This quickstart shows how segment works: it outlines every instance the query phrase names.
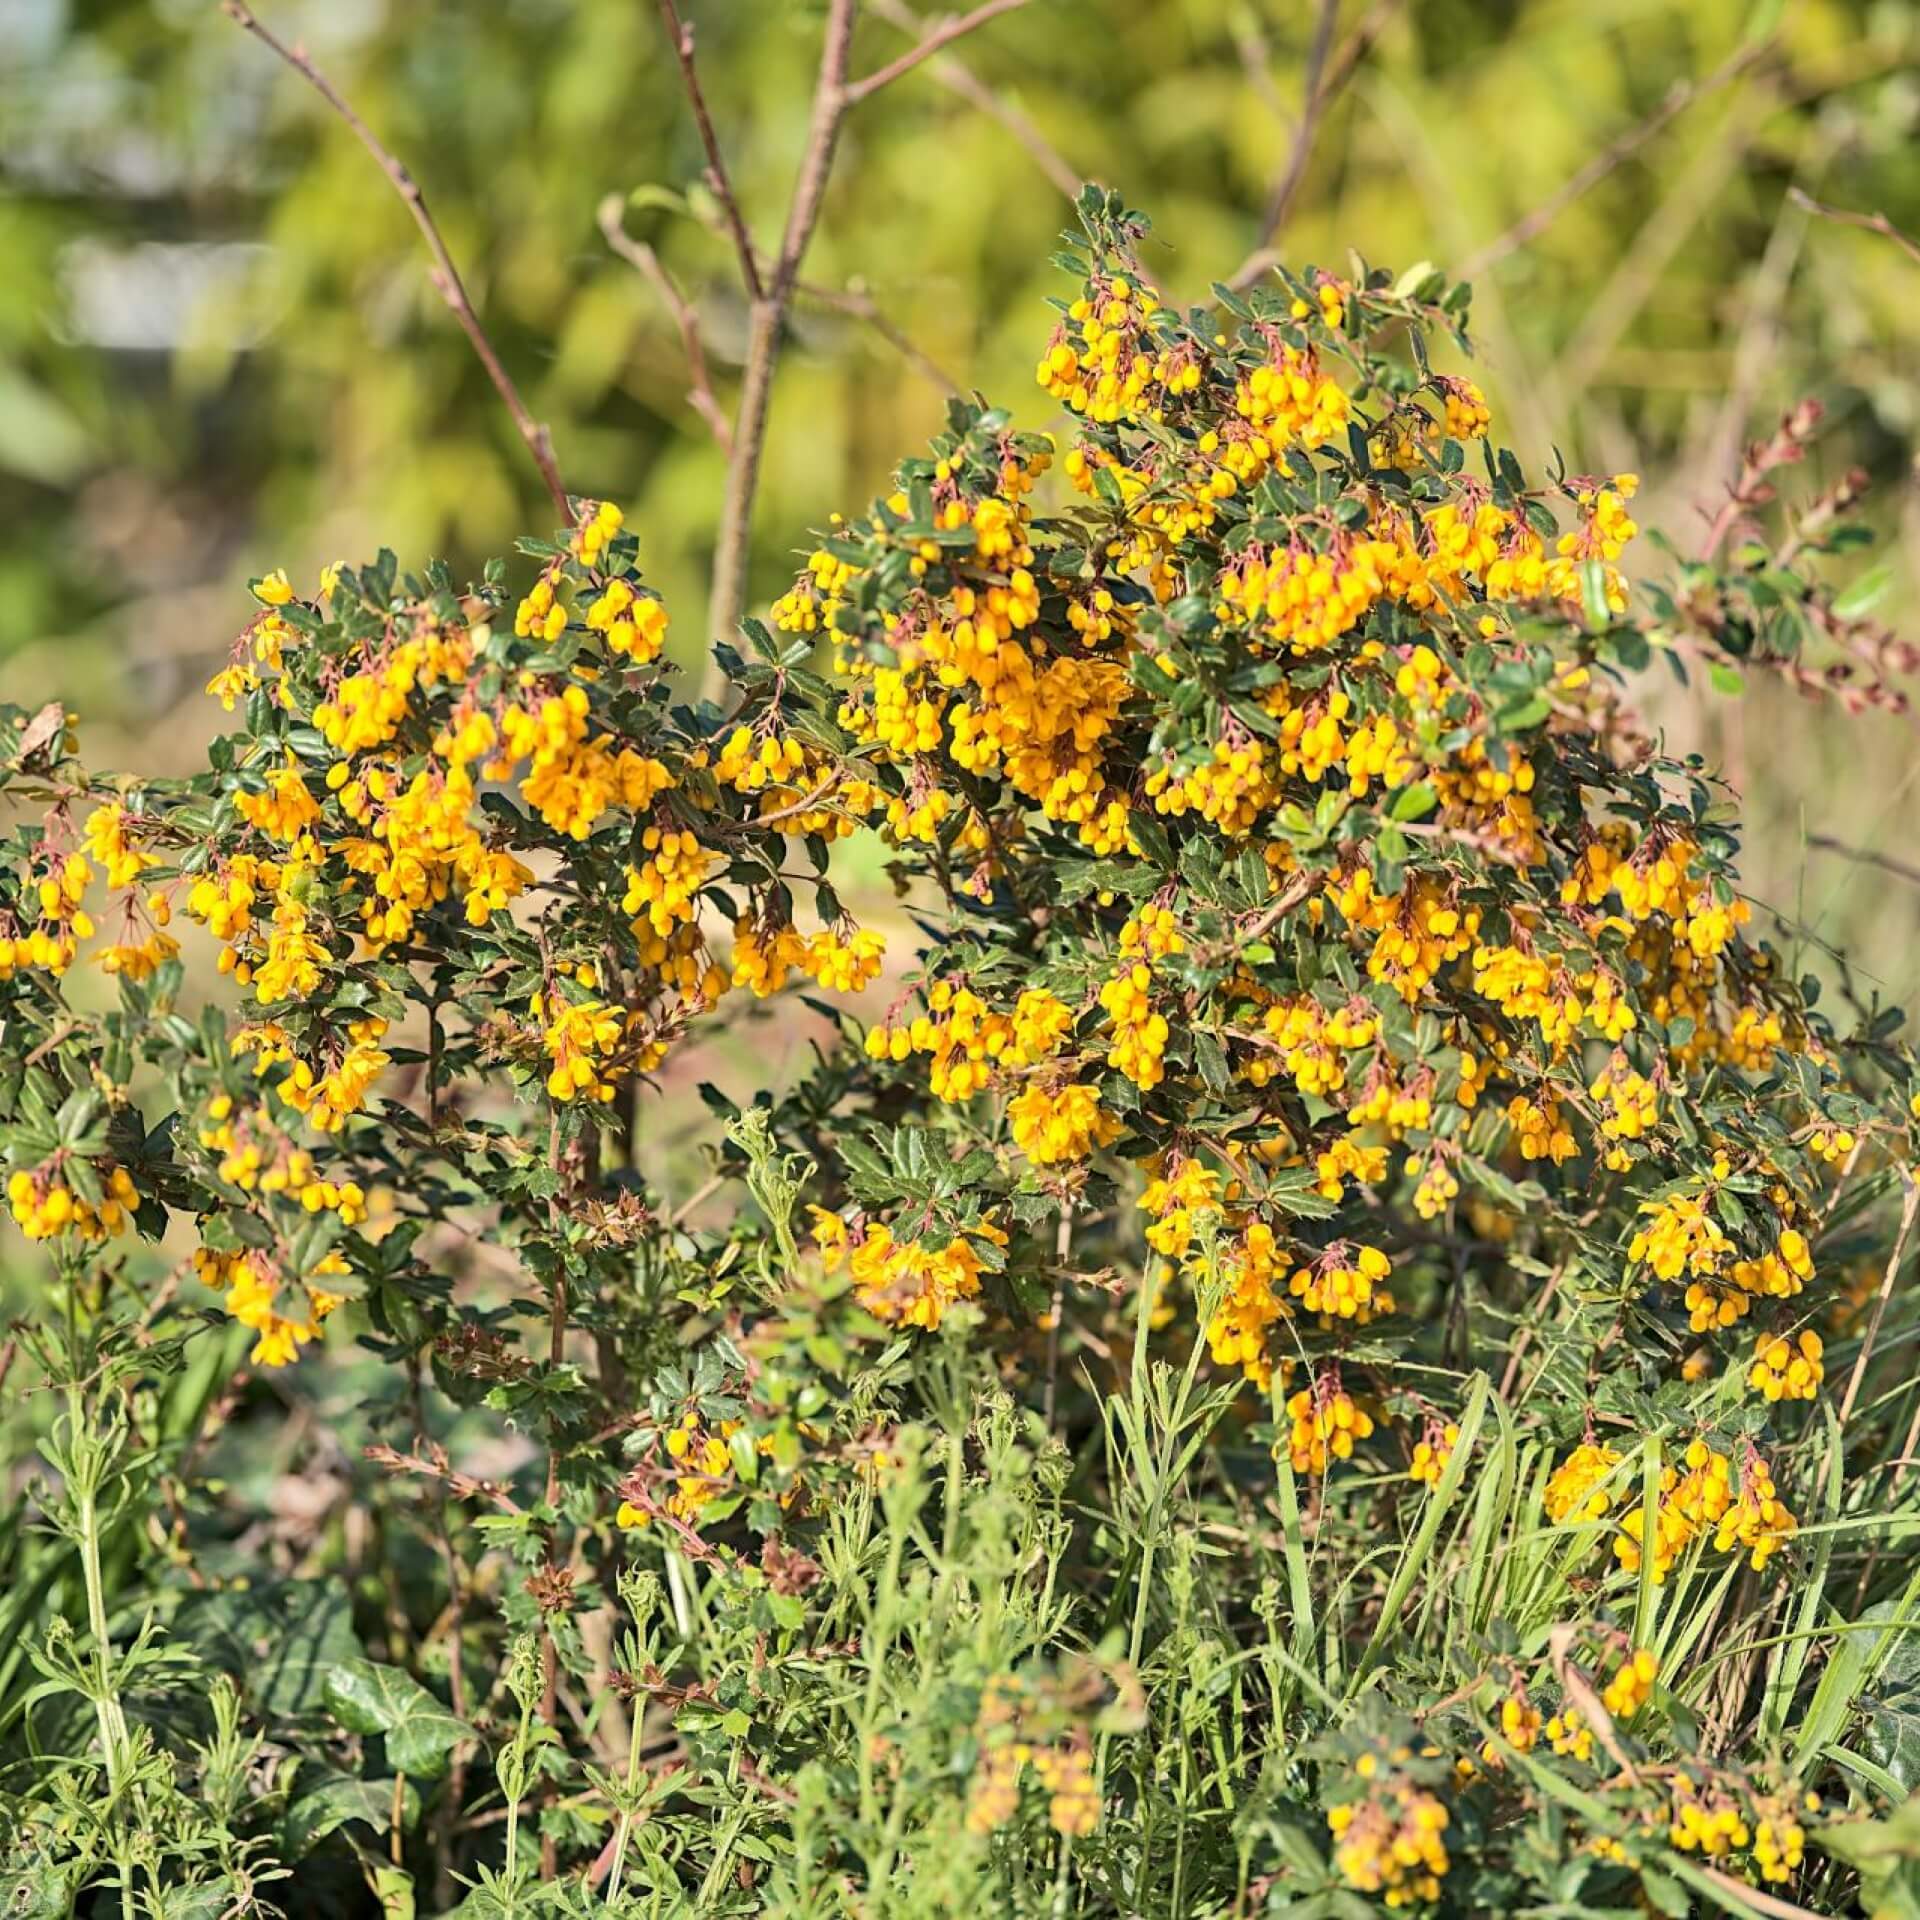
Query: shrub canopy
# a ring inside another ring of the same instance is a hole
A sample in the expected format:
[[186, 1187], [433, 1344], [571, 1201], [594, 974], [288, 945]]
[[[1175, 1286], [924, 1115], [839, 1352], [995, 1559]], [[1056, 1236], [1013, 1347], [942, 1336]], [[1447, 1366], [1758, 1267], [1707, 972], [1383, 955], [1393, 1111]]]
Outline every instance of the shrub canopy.
[[[1033, 1913], [1076, 1876], [1085, 1911], [1223, 1911], [1255, 1889], [1281, 1903], [1662, 1904], [1790, 1880], [1835, 1911], [1857, 1882], [1801, 1857], [1822, 1794], [1879, 1807], [1914, 1785], [1911, 1753], [1855, 1703], [1888, 1656], [1812, 1659], [1847, 1599], [1906, 1604], [1871, 1543], [1899, 1486], [1904, 1384], [1861, 1398], [1912, 1213], [1911, 1061], [1880, 1014], [1832, 1021], [1753, 928], [1726, 794], [1641, 736], [1621, 687], [1653, 655], [1781, 662], [1858, 626], [1828, 579], [1852, 483], [1763, 537], [1764, 475], [1799, 456], [1815, 424], [1803, 411], [1761, 449], [1703, 556], [1637, 595], [1622, 575], [1635, 477], [1522, 474], [1470, 378], [1434, 371], [1429, 342], [1467, 347], [1468, 292], [1432, 270], [1313, 272], [1184, 315], [1160, 304], [1136, 257], [1144, 220], [1090, 189], [1038, 383], [1076, 417], [1067, 450], [975, 401], [864, 515], [833, 523], [790, 592], [730, 650], [731, 711], [678, 703], [637, 541], [614, 507], [586, 501], [526, 592], [378, 562], [299, 590], [278, 574], [212, 690], [236, 719], [198, 778], [166, 786], [87, 775], [60, 709], [0, 720], [9, 798], [32, 811], [0, 885], [0, 1061], [13, 1217], [55, 1256], [62, 1318], [37, 1336], [78, 1431], [221, 1340], [210, 1288], [264, 1370], [299, 1361], [340, 1321], [409, 1388], [413, 1442], [381, 1457], [470, 1508], [467, 1549], [520, 1564], [454, 1646], [500, 1676], [439, 1714], [412, 1766], [396, 1714], [342, 1685], [326, 1725], [267, 1723], [309, 1771], [362, 1762], [379, 1734], [393, 1775], [435, 1778], [480, 1730], [499, 1740], [506, 1800], [537, 1802], [548, 1867], [591, 1860], [715, 1911], [958, 1910], [988, 1896]], [[841, 995], [884, 979], [896, 996], [789, 1091], [731, 1110], [715, 1176], [742, 1204], [718, 1230], [625, 1171], [649, 1082], [738, 1007], [805, 983]], [[541, 1436], [540, 1461], [511, 1486], [466, 1475], [422, 1435], [421, 1362], [441, 1398]], [[919, 941], [906, 971], [835, 892], [834, 842], [878, 833]], [[636, 1760], [581, 1794], [555, 1703], [585, 1688], [593, 1716], [631, 1703]], [[508, 1850], [459, 1854], [502, 1913], [573, 1897]], [[635, 1619], [617, 1690], [587, 1635], [611, 1583]], [[228, 986], [202, 1006], [172, 930], [182, 917], [212, 936]], [[192, 1223], [191, 1278], [155, 1282], [127, 1246]], [[638, 1764], [646, 1703], [675, 1739], [675, 1770]], [[65, 992], [87, 940], [118, 1001]], [[103, 1732], [110, 1776], [162, 1737]]]

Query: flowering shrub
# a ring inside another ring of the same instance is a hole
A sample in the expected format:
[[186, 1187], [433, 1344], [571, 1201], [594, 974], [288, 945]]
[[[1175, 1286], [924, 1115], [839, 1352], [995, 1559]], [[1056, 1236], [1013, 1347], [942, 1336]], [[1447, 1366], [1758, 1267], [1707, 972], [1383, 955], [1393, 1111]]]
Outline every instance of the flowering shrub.
[[[298, 586], [276, 573], [211, 692], [235, 720], [196, 779], [172, 785], [89, 775], [62, 710], [0, 717], [14, 836], [0, 892], [0, 1058], [10, 1210], [54, 1275], [26, 1341], [60, 1403], [44, 1509], [69, 1542], [89, 1628], [46, 1628], [9, 1737], [67, 1757], [5, 1776], [24, 1888], [116, 1887], [159, 1912], [323, 1911], [342, 1885], [467, 1913], [1664, 1911], [1905, 1911], [1920, 1883], [1911, 1651], [1909, 1302], [1915, 1068], [1884, 1011], [1828, 1008], [1756, 931], [1726, 795], [1640, 735], [1624, 684], [1654, 653], [1814, 674], [1820, 646], [1876, 639], [1830, 578], [1854, 481], [1765, 527], [1773, 473], [1805, 452], [1809, 413], [1757, 448], [1706, 553], [1640, 593], [1627, 584], [1634, 476], [1525, 478], [1470, 378], [1434, 370], [1434, 339], [1466, 349], [1467, 290], [1434, 271], [1313, 273], [1176, 313], [1143, 277], [1140, 217], [1091, 189], [1038, 384], [1074, 417], [1065, 448], [976, 403], [867, 512], [835, 522], [784, 597], [720, 654], [730, 706], [678, 702], [640, 544], [612, 505], [585, 500], [524, 589], [377, 562]], [[338, 1588], [327, 1550], [261, 1562], [207, 1462], [286, 1376], [357, 1344], [385, 1540], [370, 1587]], [[706, 1195], [651, 1193], [628, 1168], [653, 1088], [712, 1033], [798, 1006], [838, 1033], [800, 1085], [731, 1107]], [[848, 915], [832, 851], [877, 835], [919, 933], [904, 944]], [[102, 1567], [147, 1555], [142, 1620], [106, 1613]]]

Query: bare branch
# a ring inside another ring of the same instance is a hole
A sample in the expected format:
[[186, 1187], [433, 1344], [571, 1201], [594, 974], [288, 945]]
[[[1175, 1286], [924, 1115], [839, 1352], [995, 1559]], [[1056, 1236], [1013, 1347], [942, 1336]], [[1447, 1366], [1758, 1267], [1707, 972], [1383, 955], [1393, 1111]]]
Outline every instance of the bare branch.
[[651, 283], [672, 317], [679, 332], [690, 383], [688, 401], [707, 424], [722, 452], [730, 456], [732, 445], [731, 426], [712, 389], [699, 330], [698, 315], [651, 246], [634, 238], [624, 229], [624, 199], [617, 193], [604, 197], [598, 211], [598, 224], [611, 250], [634, 267]]
[[1249, 84], [1265, 108], [1281, 126], [1291, 129], [1295, 124], [1293, 112], [1285, 103], [1271, 73], [1272, 51], [1251, 9], [1245, 11], [1230, 29], [1236, 51]]
[[752, 242], [727, 172], [697, 70], [693, 28], [681, 22], [674, 0], [657, 0], [681, 73], [707, 158], [706, 182], [721, 206], [734, 242], [749, 297], [758, 301], [764, 294]]
[[1892, 223], [1883, 211], [1867, 214], [1828, 205], [1816, 200], [1796, 186], [1788, 189], [1788, 199], [1804, 211], [1839, 224], [1872, 232], [1891, 240], [1916, 263], [1920, 263], [1920, 244]]
[[972, 32], [999, 16], [1025, 6], [1029, 0], [986, 0], [967, 14], [944, 19], [929, 26], [918, 43], [889, 63], [866, 77], [844, 87], [844, 101], [847, 106], [856, 105], [910, 71], [946, 46]]
[[795, 283], [796, 295], [861, 322], [888, 344], [933, 385], [954, 396], [964, 391], [957, 382], [881, 310], [862, 282], [854, 280], [842, 291], [802, 279]]
[[1850, 860], [1875, 867], [1915, 884], [1920, 884], [1920, 867], [1874, 850], [1859, 848], [1824, 834], [1808, 834], [1807, 845], [1811, 848], [1833, 853]]
[[222, 0], [225, 13], [302, 76], [344, 122], [379, 165], [407, 207], [433, 257], [432, 281], [463, 329], [531, 453], [564, 524], [573, 525], [573, 511], [559, 474], [548, 429], [534, 418], [500, 360], [473, 307], [457, 267], [429, 211], [422, 190], [404, 164], [386, 148], [299, 46], [287, 46], [262, 24], [242, 0]]
[[1351, 79], [1358, 66], [1376, 42], [1387, 23], [1398, 10], [1402, 0], [1376, 0], [1375, 5], [1362, 18], [1331, 58], [1321, 82], [1321, 94], [1325, 102], [1331, 102]]
[[1692, 105], [1737, 78], [1772, 49], [1771, 37], [1748, 43], [1701, 80], [1676, 82], [1654, 112], [1625, 132], [1580, 169], [1542, 203], [1458, 266], [1457, 277], [1471, 278], [1533, 241], [1570, 205], [1624, 163], [1629, 157]]
[[[1252, 286], [1279, 261], [1273, 242], [1289, 214], [1303, 181], [1324, 113], [1352, 77], [1398, 4], [1398, 0], [1377, 0], [1336, 53], [1332, 52], [1332, 37], [1340, 0], [1322, 0], [1307, 58], [1301, 115], [1295, 127], [1286, 165], [1270, 190], [1257, 243], [1226, 283], [1237, 291]], [[1241, 47], [1242, 59], [1249, 62], [1254, 49]]]
[[[802, 261], [820, 213], [847, 104], [846, 71], [859, 0], [830, 0], [813, 100], [808, 137], [772, 276], [751, 308], [748, 347], [734, 431], [734, 444], [715, 555], [709, 624], [713, 639], [730, 641], [744, 606], [753, 508], [766, 437], [772, 385], [786, 315]], [[724, 677], [710, 660], [702, 691], [715, 699], [725, 690]]]
[[1285, 219], [1303, 179], [1327, 97], [1321, 88], [1340, 0], [1322, 0], [1307, 58], [1302, 108], [1285, 166], [1269, 194], [1256, 244], [1227, 283], [1237, 290], [1253, 285], [1276, 262], [1272, 244]]
[[[997, 121], [1022, 145], [1054, 186], [1070, 201], [1078, 197], [1084, 176], [1053, 147], [1027, 113], [983, 82], [961, 60], [944, 52], [931, 57], [929, 71], [948, 90]], [[898, 0], [870, 0], [871, 12], [903, 32], [918, 33], [925, 24]]]

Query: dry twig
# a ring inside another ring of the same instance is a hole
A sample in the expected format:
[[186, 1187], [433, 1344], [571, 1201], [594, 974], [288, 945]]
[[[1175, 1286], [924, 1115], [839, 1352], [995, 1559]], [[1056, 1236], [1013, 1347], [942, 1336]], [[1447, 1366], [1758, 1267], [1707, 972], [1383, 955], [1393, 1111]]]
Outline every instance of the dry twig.
[[732, 438], [731, 426], [713, 391], [707, 369], [697, 313], [649, 244], [635, 239], [624, 228], [624, 201], [618, 193], [606, 196], [599, 205], [598, 222], [611, 251], [640, 271], [669, 310], [679, 334], [690, 381], [688, 401], [705, 421], [724, 454], [731, 454]]
[[677, 60], [707, 158], [705, 180], [721, 208], [732, 237], [748, 294], [756, 301], [764, 296], [754, 247], [729, 178], [696, 66], [694, 35], [691, 26], [682, 23], [673, 0], [657, 0]]
[[[1056, 189], [1070, 202], [1077, 198], [1083, 177], [1050, 143], [1028, 114], [983, 82], [966, 65], [950, 53], [940, 51], [929, 60], [929, 71], [942, 86], [1001, 124], [1029, 154]], [[870, 0], [871, 12], [889, 24], [907, 33], [920, 33], [924, 23], [899, 0]]]
[[[752, 301], [747, 352], [716, 550], [709, 627], [715, 640], [730, 642], [744, 608], [752, 513], [765, 445], [773, 376], [798, 271], [819, 216], [845, 112], [847, 65], [858, 0], [830, 0], [806, 145], [771, 278]], [[724, 678], [710, 661], [702, 690], [710, 699], [724, 692]]]
[[1253, 285], [1274, 262], [1272, 244], [1286, 218], [1305, 175], [1318, 127], [1331, 94], [1323, 85], [1340, 0], [1321, 0], [1307, 57], [1301, 114], [1289, 151], [1288, 160], [1269, 193], [1256, 245], [1226, 284], [1237, 290]]
[[560, 477], [548, 428], [536, 421], [504, 367], [476, 313], [456, 265], [427, 206], [423, 192], [405, 165], [383, 144], [298, 44], [289, 46], [267, 29], [242, 0], [222, 0], [225, 13], [302, 76], [346, 125], [377, 162], [408, 209], [433, 257], [432, 282], [459, 322], [532, 455], [562, 521], [571, 527], [574, 514]]
[[997, 17], [1025, 6], [1029, 0], [987, 0], [965, 15], [945, 19], [929, 25], [918, 43], [878, 70], [844, 89], [843, 104], [849, 106], [859, 103], [936, 54], [944, 47]]
[[1788, 197], [1794, 205], [1811, 214], [1840, 224], [1872, 232], [1891, 240], [1916, 263], [1920, 263], [1920, 243], [1893, 224], [1883, 212], [1863, 213], [1824, 204], [1796, 186], [1788, 189]]
[[1471, 278], [1528, 244], [1556, 220], [1561, 212], [1615, 170], [1694, 103], [1738, 77], [1773, 47], [1771, 38], [1748, 43], [1701, 80], [1676, 82], [1657, 109], [1607, 146], [1544, 201], [1457, 267], [1457, 278]]

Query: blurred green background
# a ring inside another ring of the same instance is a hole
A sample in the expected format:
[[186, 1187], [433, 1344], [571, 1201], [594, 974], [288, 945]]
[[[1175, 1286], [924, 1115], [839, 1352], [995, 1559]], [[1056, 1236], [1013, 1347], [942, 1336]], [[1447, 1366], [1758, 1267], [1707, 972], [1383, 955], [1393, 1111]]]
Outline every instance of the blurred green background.
[[[205, 0], [0, 0], [0, 694], [78, 706], [95, 761], [164, 773], [188, 764], [219, 712], [200, 690], [248, 614], [244, 578], [280, 564], [304, 580], [335, 557], [448, 555], [464, 573], [552, 517], [536, 474], [427, 273], [408, 215], [363, 151], [303, 83]], [[1334, 47], [1365, 29], [1371, 46], [1325, 117], [1281, 244], [1290, 261], [1461, 264], [1661, 105], [1759, 37], [1772, 43], [1476, 281], [1475, 323], [1497, 425], [1530, 464], [1643, 473], [1642, 517], [1690, 541], [1732, 470], [1743, 438], [1803, 391], [1823, 399], [1836, 425], [1805, 485], [1865, 464], [1897, 572], [1882, 613], [1915, 633], [1918, 265], [1883, 237], [1811, 219], [1788, 204], [1789, 187], [1920, 230], [1920, 7], [1907, 0], [1807, 0], [1755, 12], [1749, 0], [1343, 0]], [[501, 353], [554, 439], [569, 487], [621, 502], [673, 607], [681, 657], [697, 649], [722, 470], [691, 408], [675, 327], [646, 282], [607, 251], [594, 219], [604, 194], [635, 193], [628, 228], [653, 243], [698, 307], [716, 382], [730, 399], [746, 319], [727, 247], [704, 221], [697, 137], [652, 0], [260, 0], [263, 21], [298, 40], [420, 178]], [[832, 289], [860, 285], [933, 366], [1047, 424], [1032, 375], [1070, 176], [1107, 180], [1155, 215], [1162, 289], [1191, 298], [1243, 258], [1294, 136], [1315, 9], [1303, 0], [1030, 0], [854, 110], [806, 274]], [[1747, 793], [1753, 890], [1855, 952], [1860, 979], [1910, 999], [1920, 888], [1807, 843], [1819, 834], [1900, 858], [1919, 765], [1907, 718], [1850, 718], [1768, 683], [1736, 702], [1659, 679], [1641, 701], [1673, 745], [1711, 752]], [[867, 496], [941, 418], [941, 385], [869, 325], [803, 301], [776, 392], [753, 564], [757, 599], [783, 586], [808, 527]], [[773, 244], [804, 132], [822, 8], [805, 0], [683, 0], [736, 183], [762, 245]], [[871, 71], [908, 46], [914, 0], [872, 0], [855, 41], [854, 71]]]

